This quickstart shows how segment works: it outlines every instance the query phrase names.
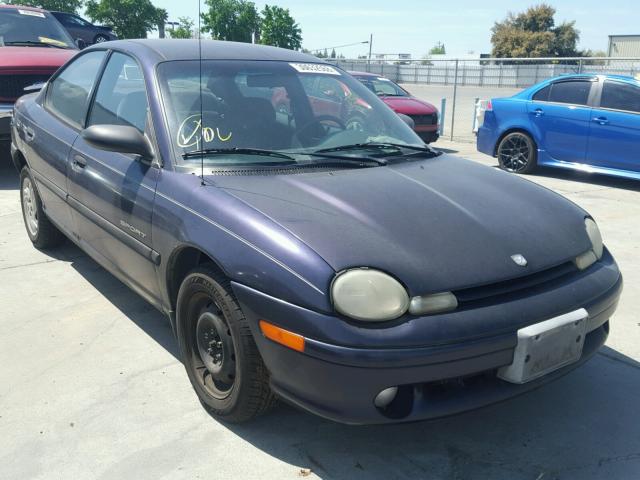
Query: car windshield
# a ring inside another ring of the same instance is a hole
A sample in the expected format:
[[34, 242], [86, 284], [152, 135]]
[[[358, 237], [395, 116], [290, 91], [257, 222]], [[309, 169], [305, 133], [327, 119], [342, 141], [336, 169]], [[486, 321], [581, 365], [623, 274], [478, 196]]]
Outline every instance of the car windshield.
[[[204, 60], [201, 83], [199, 61], [173, 61], [161, 63], [158, 70], [163, 102], [178, 163], [188, 164], [202, 161], [195, 152], [202, 151], [204, 162], [216, 165], [251, 165], [283, 162], [282, 156], [264, 154], [259, 150], [287, 154], [287, 164], [308, 164], [330, 155], [319, 151], [340, 149], [340, 155], [330, 157], [336, 159], [351, 155], [378, 157], [389, 153], [378, 146], [382, 143], [400, 145], [425, 146], [412, 130], [374, 94], [352, 77], [341, 70], [325, 64], [274, 61]], [[362, 144], [372, 144], [370, 149]]]
[[0, 8], [0, 46], [32, 46], [60, 48], [75, 48], [74, 42], [61, 25], [47, 12], [16, 8]]
[[370, 76], [355, 77], [360, 81], [368, 88], [378, 96], [408, 96], [409, 94], [399, 86], [387, 78]]

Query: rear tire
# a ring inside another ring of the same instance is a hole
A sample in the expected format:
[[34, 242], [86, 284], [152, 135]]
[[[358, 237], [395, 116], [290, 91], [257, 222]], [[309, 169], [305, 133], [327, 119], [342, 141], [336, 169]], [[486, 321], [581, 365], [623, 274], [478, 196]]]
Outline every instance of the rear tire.
[[533, 140], [528, 134], [519, 131], [507, 134], [500, 142], [496, 151], [500, 168], [506, 171], [523, 174], [531, 173], [537, 166], [537, 149]]
[[45, 249], [57, 246], [64, 240], [64, 236], [51, 222], [47, 217], [33, 179], [27, 166], [22, 168], [20, 176], [20, 193], [23, 218], [28, 236], [34, 246], [39, 249]]
[[202, 404], [208, 412], [222, 420], [234, 423], [246, 422], [265, 412], [276, 403], [276, 397], [269, 387], [269, 375], [256, 346], [248, 323], [231, 290], [229, 281], [210, 266], [205, 265], [192, 270], [183, 281], [178, 293], [176, 326], [183, 362], [192, 385]]
[[94, 44], [97, 43], [102, 43], [110, 40], [109, 39], [109, 38], [104, 35], [100, 34], [99, 34], [95, 36], [94, 40]]

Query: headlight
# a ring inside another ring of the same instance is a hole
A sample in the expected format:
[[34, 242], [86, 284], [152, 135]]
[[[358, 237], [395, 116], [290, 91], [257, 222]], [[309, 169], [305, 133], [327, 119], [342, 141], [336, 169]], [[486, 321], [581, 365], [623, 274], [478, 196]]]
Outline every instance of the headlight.
[[332, 295], [334, 306], [338, 312], [353, 319], [365, 321], [382, 321], [391, 320], [399, 317], [407, 311], [409, 304], [409, 298], [406, 290], [399, 282], [392, 277], [382, 272], [365, 268], [358, 268], [345, 271], [336, 277], [332, 286]]
[[601, 234], [599, 229], [595, 221], [590, 218], [585, 218], [585, 227], [589, 238], [591, 242], [593, 251], [595, 254], [598, 260], [602, 258], [603, 252], [603, 242]]
[[590, 250], [576, 257], [574, 264], [581, 270], [586, 269], [602, 257], [603, 253], [603, 243], [600, 231], [595, 221], [590, 218], [585, 218], [585, 226], [586, 232], [590, 240], [592, 247]]

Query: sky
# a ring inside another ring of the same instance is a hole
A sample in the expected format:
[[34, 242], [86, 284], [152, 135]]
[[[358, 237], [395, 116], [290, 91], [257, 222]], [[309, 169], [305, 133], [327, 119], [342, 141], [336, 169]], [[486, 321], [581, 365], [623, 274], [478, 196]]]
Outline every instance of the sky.
[[[413, 58], [420, 58], [438, 42], [444, 42], [448, 55], [465, 55], [469, 53], [490, 53], [490, 30], [495, 21], [503, 19], [509, 10], [517, 12], [539, 2], [504, 1], [494, 0], [420, 0], [324, 0], [320, 1], [302, 0], [273, 0], [268, 2], [254, 1], [260, 11], [266, 3], [275, 4], [288, 9], [302, 29], [303, 47], [311, 50], [367, 41], [373, 33], [373, 53], [410, 53]], [[581, 35], [579, 49], [606, 50], [609, 34], [640, 34], [640, 13], [633, 0], [546, 0], [557, 9], [556, 24], [574, 19]], [[197, 0], [151, 0], [155, 5], [167, 9], [170, 20], [176, 21], [179, 16], [197, 17], [198, 5]], [[362, 44], [357, 46], [335, 49], [350, 59], [368, 52], [368, 45]]]

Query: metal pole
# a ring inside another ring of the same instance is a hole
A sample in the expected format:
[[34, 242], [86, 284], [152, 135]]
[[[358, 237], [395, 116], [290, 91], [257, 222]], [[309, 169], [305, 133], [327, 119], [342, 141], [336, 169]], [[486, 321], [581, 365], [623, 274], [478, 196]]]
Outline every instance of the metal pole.
[[579, 61], [578, 73], [580, 74], [582, 73], [583, 65], [583, 61], [581, 58]]
[[472, 131], [475, 132], [478, 124], [478, 111], [480, 107], [479, 103], [480, 99], [479, 97], [475, 97], [474, 102], [474, 114], [472, 124]]
[[368, 62], [369, 66], [371, 62], [372, 50], [372, 39], [373, 37], [371, 33], [370, 35], [369, 47]]
[[445, 135], [444, 134], [445, 112], [446, 110], [446, 98], [442, 98], [441, 101], [440, 117], [439, 134], [441, 136]]
[[450, 140], [453, 141], [454, 131], [455, 116], [456, 102], [457, 93], [458, 73], [458, 66], [459, 62], [456, 58], [455, 64], [454, 83], [453, 97], [453, 101], [451, 119], [451, 125]]

